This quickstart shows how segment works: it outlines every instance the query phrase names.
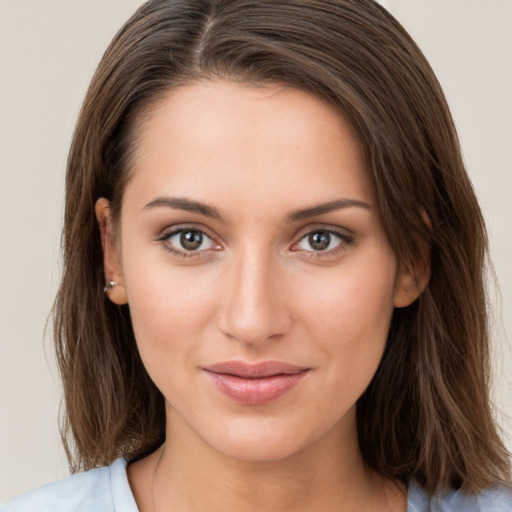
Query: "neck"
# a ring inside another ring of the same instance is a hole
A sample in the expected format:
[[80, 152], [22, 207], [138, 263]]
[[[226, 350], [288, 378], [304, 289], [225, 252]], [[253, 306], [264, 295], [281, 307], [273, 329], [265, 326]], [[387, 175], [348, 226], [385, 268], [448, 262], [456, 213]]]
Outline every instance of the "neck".
[[253, 461], [234, 459], [216, 451], [201, 440], [191, 431], [174, 425], [169, 429], [167, 437], [169, 442], [150, 456], [129, 467], [129, 477], [140, 512], [165, 512], [173, 510], [215, 510], [245, 512], [271, 510], [276, 512], [293, 510], [299, 512], [317, 511], [380, 510], [406, 510], [404, 493], [365, 467], [359, 448], [354, 419], [342, 428], [335, 428], [312, 444], [288, 457], [277, 460]]

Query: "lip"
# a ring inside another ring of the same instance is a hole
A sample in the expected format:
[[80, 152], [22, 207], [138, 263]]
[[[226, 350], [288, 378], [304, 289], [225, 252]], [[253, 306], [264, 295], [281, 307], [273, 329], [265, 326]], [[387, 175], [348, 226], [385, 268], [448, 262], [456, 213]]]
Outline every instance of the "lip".
[[311, 369], [277, 361], [266, 361], [255, 364], [246, 363], [241, 361], [226, 361], [203, 368], [210, 380], [219, 391], [236, 402], [245, 405], [263, 405], [276, 400], [296, 387]]

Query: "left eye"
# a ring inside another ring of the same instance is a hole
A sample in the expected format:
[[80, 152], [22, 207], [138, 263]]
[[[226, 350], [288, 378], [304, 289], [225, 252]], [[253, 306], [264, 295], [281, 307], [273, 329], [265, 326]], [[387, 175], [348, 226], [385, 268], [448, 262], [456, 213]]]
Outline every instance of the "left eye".
[[203, 231], [192, 229], [183, 229], [173, 234], [167, 238], [168, 244], [178, 251], [185, 252], [195, 252], [213, 248], [215, 244], [210, 237], [208, 237]]
[[302, 238], [296, 246], [299, 250], [319, 252], [326, 252], [335, 248], [344, 242], [344, 238], [339, 234], [325, 230], [318, 230], [308, 234]]

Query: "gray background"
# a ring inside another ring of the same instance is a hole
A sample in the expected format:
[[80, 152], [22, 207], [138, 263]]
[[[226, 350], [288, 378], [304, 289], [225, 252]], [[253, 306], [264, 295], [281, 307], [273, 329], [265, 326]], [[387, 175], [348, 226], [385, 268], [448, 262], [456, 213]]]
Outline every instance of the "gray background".
[[[50, 339], [43, 344], [43, 331], [59, 278], [59, 242], [62, 214], [63, 180], [66, 155], [77, 114], [89, 81], [103, 51], [115, 32], [141, 2], [137, 0], [0, 0], [0, 502], [30, 488], [66, 475], [67, 467], [57, 428], [60, 389]], [[465, 158], [488, 223], [493, 258], [501, 290], [501, 306], [498, 291], [493, 291], [496, 405], [503, 411], [512, 413], [512, 355], [509, 341], [512, 330], [512, 209], [512, 0], [388, 0], [383, 3], [409, 30], [431, 62], [445, 90], [459, 130]], [[508, 445], [512, 446], [512, 425], [500, 413], [499, 420], [504, 427]]]

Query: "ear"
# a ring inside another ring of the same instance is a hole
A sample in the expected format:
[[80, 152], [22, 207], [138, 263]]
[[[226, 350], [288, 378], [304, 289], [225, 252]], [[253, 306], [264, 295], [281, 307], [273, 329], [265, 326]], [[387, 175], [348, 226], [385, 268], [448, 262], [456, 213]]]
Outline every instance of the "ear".
[[[424, 240], [421, 244], [421, 254], [420, 259], [411, 265], [406, 265], [401, 262], [397, 278], [395, 291], [394, 306], [398, 308], [406, 307], [413, 303], [425, 289], [429, 282], [431, 275], [430, 245]], [[422, 209], [420, 213], [426, 225], [432, 231], [432, 224], [426, 211]]]
[[394, 302], [394, 306], [397, 308], [407, 307], [415, 301], [427, 286], [431, 275], [430, 262], [430, 257], [412, 267], [412, 268], [401, 263], [396, 283]]
[[105, 279], [105, 283], [116, 283], [112, 286], [106, 285], [106, 292], [110, 300], [116, 304], [122, 305], [128, 302], [124, 285], [121, 263], [118, 253], [118, 249], [111, 216], [110, 202], [106, 198], [101, 198], [96, 201], [95, 211], [100, 230], [103, 254], [103, 264]]

